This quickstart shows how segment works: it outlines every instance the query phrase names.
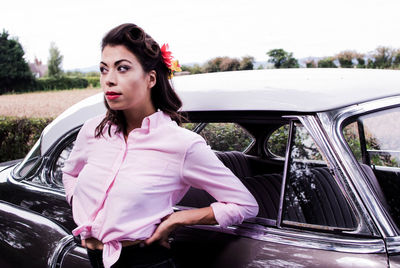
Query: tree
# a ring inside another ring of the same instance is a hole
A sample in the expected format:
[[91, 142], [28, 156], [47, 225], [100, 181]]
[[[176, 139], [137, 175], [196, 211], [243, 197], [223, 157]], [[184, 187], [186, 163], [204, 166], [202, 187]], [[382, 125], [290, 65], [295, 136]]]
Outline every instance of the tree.
[[336, 57], [338, 60], [340, 64], [340, 67], [345, 68], [352, 68], [353, 66], [353, 62], [352, 60], [357, 57], [357, 52], [350, 50], [345, 50], [347, 51], [343, 51], [337, 54]]
[[365, 55], [361, 53], [357, 53], [356, 55], [357, 63], [358, 61], [357, 68], [366, 68], [365, 59], [364, 60]]
[[254, 66], [254, 61], [255, 61], [254, 57], [250, 56], [246, 56], [241, 58], [243, 59], [240, 61], [240, 70], [253, 70]]
[[393, 58], [393, 67], [399, 69], [400, 67], [400, 49], [396, 50], [396, 51]]
[[326, 57], [326, 58], [319, 60], [317, 66], [318, 64], [318, 68], [337, 68], [337, 67], [334, 62], [335, 59], [332, 57]]
[[219, 72], [220, 70], [220, 65], [222, 61], [223, 58], [221, 57], [217, 57], [208, 61], [205, 65], [204, 69], [206, 73], [215, 72]]
[[317, 65], [314, 60], [309, 60], [307, 61], [306, 62], [306, 68], [316, 68], [317, 66]]
[[240, 66], [240, 62], [239, 60], [235, 58], [223, 57], [220, 64], [220, 71], [232, 71], [239, 70]]
[[393, 56], [395, 52], [392, 48], [383, 46], [377, 47], [373, 54], [373, 58], [375, 59], [374, 63], [374, 67], [380, 69], [389, 68], [392, 66]]
[[181, 66], [182, 72], [185, 72], [186, 71], [190, 73], [191, 74], [196, 74], [203, 73], [202, 67], [198, 64], [194, 64], [193, 66], [183, 65]]
[[3, 30], [3, 32], [0, 36], [0, 94], [14, 90], [18, 91], [22, 89], [28, 89], [32, 86], [34, 82], [34, 78], [30, 70], [28, 63], [25, 61], [23, 48], [17, 39], [10, 39], [7, 31]]
[[232, 71], [239, 70], [240, 68], [240, 62], [239, 60], [235, 58], [225, 57], [217, 57], [210, 60], [205, 64], [204, 68], [204, 72], [208, 73], [211, 72]]
[[271, 58], [267, 61], [274, 64], [275, 68], [299, 68], [299, 64], [297, 60], [293, 57], [293, 53], [286, 52], [285, 50], [281, 49], [273, 49], [269, 51], [268, 50], [267, 55]]
[[63, 57], [60, 52], [56, 46], [54, 42], [52, 42], [50, 46], [49, 53], [50, 54], [48, 62], [48, 76], [53, 77], [57, 77], [61, 76], [63, 72], [61, 67], [62, 63]]

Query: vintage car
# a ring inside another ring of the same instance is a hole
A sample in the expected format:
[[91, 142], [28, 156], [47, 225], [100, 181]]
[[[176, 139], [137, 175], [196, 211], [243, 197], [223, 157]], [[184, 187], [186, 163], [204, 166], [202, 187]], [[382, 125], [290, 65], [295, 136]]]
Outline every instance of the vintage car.
[[[182, 109], [191, 121], [182, 125], [203, 136], [219, 158], [243, 183], [255, 197], [259, 205], [259, 215], [240, 224], [223, 228], [218, 225], [200, 225], [179, 227], [171, 236], [172, 251], [179, 267], [400, 267], [400, 71], [356, 69], [288, 69], [284, 70], [262, 70], [216, 73], [174, 77], [173, 83], [184, 104]], [[40, 139], [22, 161], [8, 162], [0, 167], [0, 267], [90, 267], [85, 250], [70, 232], [75, 226], [63, 190], [61, 169], [71, 150], [78, 131], [85, 120], [105, 112], [102, 94], [97, 94], [71, 107], [53, 121], [43, 132]], [[216, 200], [202, 189], [191, 188], [173, 209], [181, 210], [207, 206]]]

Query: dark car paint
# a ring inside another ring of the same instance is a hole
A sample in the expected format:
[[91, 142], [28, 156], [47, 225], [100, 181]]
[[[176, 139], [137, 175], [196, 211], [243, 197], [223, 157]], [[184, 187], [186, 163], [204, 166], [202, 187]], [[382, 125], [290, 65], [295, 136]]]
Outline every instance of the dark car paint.
[[[388, 259], [385, 253], [360, 254], [347, 252], [340, 252], [307, 247], [307, 241], [304, 243], [305, 247], [277, 241], [277, 237], [272, 238], [268, 232], [262, 232], [241, 227], [230, 233], [225, 229], [217, 227], [206, 229], [202, 227], [182, 227], [175, 231], [173, 235], [172, 250], [178, 263], [183, 267], [318, 267], [338, 266], [349, 267], [356, 265], [360, 267], [386, 267]], [[60, 192], [24, 182], [18, 182], [12, 179], [10, 174], [11, 168], [6, 168], [0, 175], [0, 199], [8, 201], [1, 204], [1, 222], [4, 222], [1, 234], [4, 241], [8, 241], [7, 245], [2, 242], [0, 252], [7, 252], [7, 260], [0, 259], [0, 267], [47, 267], [49, 256], [60, 254], [58, 261], [60, 267], [90, 267], [85, 250], [72, 242], [64, 247], [64, 252], [55, 252], [58, 244], [65, 236], [70, 235], [75, 225], [72, 219], [71, 209]], [[32, 241], [33, 245], [26, 245], [23, 250], [8, 245], [13, 243], [21, 243], [21, 241]], [[31, 252], [26, 252], [26, 260], [22, 260], [20, 253], [27, 249]], [[16, 230], [8, 239], [3, 238], [8, 234], [8, 230]], [[10, 206], [13, 213], [6, 213]], [[270, 163], [278, 166], [283, 163]]]
[[[16, 183], [10, 179], [10, 169], [0, 174], [0, 198], [10, 200], [13, 204], [4, 202], [0, 203], [0, 214], [2, 226], [0, 233], [2, 237], [1, 252], [7, 252], [7, 259], [0, 259], [0, 267], [47, 267], [49, 256], [59, 254], [58, 262], [61, 267], [90, 267], [84, 248], [72, 242], [64, 247], [64, 252], [55, 252], [58, 243], [66, 236], [71, 235], [71, 229], [75, 227], [71, 217], [71, 209], [62, 196], [52, 194], [34, 187], [28, 187], [23, 183]], [[176, 230], [172, 235], [174, 239], [171, 246], [176, 262], [182, 267], [300, 267], [335, 266], [339, 265], [338, 260], [342, 259], [344, 265], [349, 264], [348, 260], [352, 258], [356, 261], [366, 262], [376, 267], [385, 267], [387, 263], [386, 254], [382, 253], [365, 255], [335, 252], [306, 248], [268, 241], [268, 233], [248, 229], [239, 226], [232, 234], [218, 227], [206, 229], [200, 226], [182, 227]], [[258, 235], [264, 239], [254, 239], [249, 237]]]
[[69, 231], [64, 229], [58, 224], [41, 215], [7, 202], [0, 201], [0, 251], [2, 256], [7, 256], [7, 258], [1, 258], [0, 263], [0, 267], [6, 268], [9, 267], [36, 267], [40, 268], [48, 266], [50, 261], [54, 258], [55, 260], [59, 257], [56, 249], [59, 243], [65, 236], [69, 235]]

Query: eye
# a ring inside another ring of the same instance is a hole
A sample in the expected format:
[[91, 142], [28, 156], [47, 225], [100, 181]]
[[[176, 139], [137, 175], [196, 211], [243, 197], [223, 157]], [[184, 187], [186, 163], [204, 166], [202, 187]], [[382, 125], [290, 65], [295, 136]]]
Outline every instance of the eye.
[[117, 70], [121, 72], [125, 72], [129, 70], [130, 68], [130, 67], [125, 65], [121, 65], [119, 66], [118, 66]]
[[107, 71], [107, 70], [104, 66], [100, 66], [100, 68], [99, 69], [101, 74], [105, 74]]

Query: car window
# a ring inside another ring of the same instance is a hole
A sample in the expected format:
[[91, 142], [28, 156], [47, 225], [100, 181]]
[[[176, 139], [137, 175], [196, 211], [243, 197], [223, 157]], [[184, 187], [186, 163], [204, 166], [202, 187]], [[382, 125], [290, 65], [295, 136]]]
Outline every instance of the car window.
[[198, 133], [203, 137], [213, 150], [220, 151], [238, 151], [243, 152], [247, 150], [254, 140], [252, 136], [241, 126], [235, 123], [209, 123]]
[[276, 157], [283, 158], [285, 157], [286, 150], [288, 137], [289, 129], [289, 125], [287, 124], [280, 127], [274, 131], [272, 133], [268, 138], [265, 144], [265, 150], [270, 154], [271, 154]]
[[361, 166], [365, 172], [378, 198], [400, 228], [400, 127], [400, 108], [398, 107], [366, 114], [353, 118], [345, 124], [342, 131], [343, 135], [355, 158], [362, 164]]
[[72, 150], [75, 143], [75, 140], [69, 140], [63, 147], [65, 148], [61, 150], [61, 151], [53, 165], [52, 170], [52, 177], [53, 181], [57, 186], [62, 187], [63, 187], [62, 178], [62, 173], [61, 169], [64, 167], [64, 163], [68, 158]]
[[400, 108], [395, 108], [358, 117], [355, 121], [350, 123], [344, 127], [343, 134], [355, 156], [360, 161], [362, 161], [364, 156], [364, 163], [384, 167], [396, 167], [400, 168], [400, 119]]
[[[298, 160], [304, 160], [319, 161], [323, 159], [320, 153], [308, 132], [303, 128], [297, 128], [297, 133], [295, 137], [295, 141], [297, 148], [296, 155], [293, 155], [294, 158]], [[267, 151], [274, 156], [281, 158], [285, 158], [287, 143], [289, 132], [289, 125], [285, 124], [273, 132], [268, 138], [265, 145]]]
[[324, 159], [323, 155], [309, 133], [302, 124], [296, 123], [293, 128], [293, 134], [291, 142], [289, 165], [283, 207], [283, 224], [313, 228], [320, 228], [329, 230], [340, 229], [353, 229], [357, 227], [357, 222], [353, 212], [338, 184], [334, 173]]

